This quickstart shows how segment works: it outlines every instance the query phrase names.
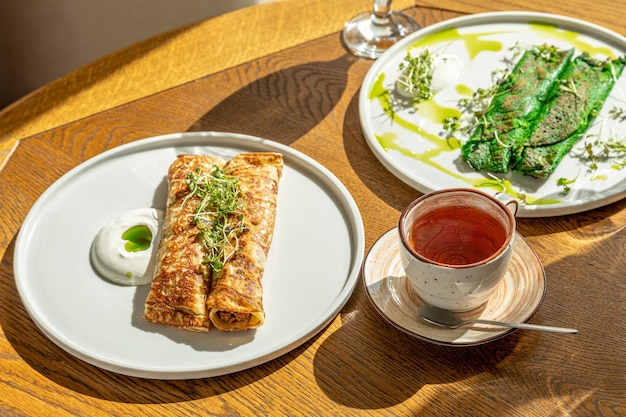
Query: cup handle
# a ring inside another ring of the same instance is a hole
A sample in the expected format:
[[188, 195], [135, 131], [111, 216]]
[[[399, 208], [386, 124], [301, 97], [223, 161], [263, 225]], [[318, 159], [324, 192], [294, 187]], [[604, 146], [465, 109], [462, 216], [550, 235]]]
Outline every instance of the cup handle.
[[498, 193], [494, 195], [494, 197], [505, 205], [511, 212], [514, 216], [516, 215], [519, 207], [519, 203], [517, 199], [507, 194], [502, 192], [503, 193]]

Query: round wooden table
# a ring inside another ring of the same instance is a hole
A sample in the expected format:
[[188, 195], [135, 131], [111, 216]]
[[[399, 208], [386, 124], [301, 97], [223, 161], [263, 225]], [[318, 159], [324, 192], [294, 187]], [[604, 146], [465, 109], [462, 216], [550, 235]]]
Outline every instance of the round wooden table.
[[[593, 210], [566, 216], [518, 219], [518, 230], [536, 251], [546, 271], [547, 289], [543, 304], [529, 322], [578, 328], [579, 335], [558, 335], [522, 330], [486, 345], [461, 348], [439, 346], [412, 338], [387, 323], [372, 305], [361, 281], [337, 317], [316, 336], [276, 359], [246, 370], [212, 378], [177, 380], [142, 379], [106, 371], [78, 359], [56, 345], [30, 319], [14, 280], [14, 256], [18, 232], [30, 208], [46, 189], [66, 172], [100, 153], [137, 140], [177, 132], [217, 131], [241, 133], [266, 138], [304, 153], [330, 170], [347, 188], [362, 214], [365, 231], [365, 252], [396, 223], [402, 209], [420, 193], [398, 180], [377, 161], [363, 137], [358, 116], [358, 92], [372, 61], [353, 57], [341, 44], [342, 22], [371, 6], [367, 0], [289, 0], [243, 9], [157, 36], [110, 55], [50, 83], [0, 112], [0, 194], [3, 198], [0, 213], [0, 335], [0, 413], [4, 416], [179, 416], [202, 415], [231, 416], [385, 415], [506, 416], [626, 415], [626, 312], [625, 247], [626, 202], [620, 201]], [[505, 5], [497, 1], [397, 0], [393, 5], [413, 16], [424, 26], [472, 13], [505, 10], [532, 10], [568, 15], [624, 34], [622, 1], [546, 0], [513, 0]]]

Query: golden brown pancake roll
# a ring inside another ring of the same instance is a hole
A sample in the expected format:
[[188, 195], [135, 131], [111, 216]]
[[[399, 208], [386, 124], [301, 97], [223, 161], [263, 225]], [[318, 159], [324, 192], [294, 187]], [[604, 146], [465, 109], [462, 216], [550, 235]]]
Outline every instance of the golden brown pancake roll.
[[172, 326], [192, 331], [205, 332], [209, 330], [210, 322], [206, 303], [210, 282], [210, 268], [204, 261], [204, 248], [198, 236], [199, 230], [194, 220], [194, 213], [201, 199], [196, 196], [189, 196], [189, 187], [185, 180], [189, 174], [199, 169], [208, 173], [215, 165], [222, 166], [224, 161], [216, 157], [195, 155], [181, 155], [171, 165], [168, 172], [168, 193], [165, 217], [157, 255], [156, 267], [150, 290], [145, 303], [144, 317], [150, 322]]
[[224, 264], [223, 270], [212, 272], [212, 283], [207, 302], [210, 320], [218, 329], [226, 331], [239, 331], [253, 329], [263, 325], [265, 318], [262, 297], [262, 280], [267, 256], [273, 235], [276, 218], [278, 187], [283, 168], [283, 156], [277, 153], [249, 153], [237, 155], [225, 164], [223, 172], [238, 178], [241, 191], [246, 199], [243, 214], [245, 229], [238, 237], [237, 249]]

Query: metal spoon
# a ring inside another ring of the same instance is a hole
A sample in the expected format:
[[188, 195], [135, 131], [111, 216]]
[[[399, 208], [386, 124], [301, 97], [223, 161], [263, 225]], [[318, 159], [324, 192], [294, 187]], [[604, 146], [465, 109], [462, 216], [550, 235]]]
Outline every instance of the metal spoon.
[[579, 331], [574, 329], [537, 325], [525, 323], [514, 323], [480, 319], [464, 320], [454, 313], [432, 306], [421, 306], [416, 310], [422, 319], [430, 323], [440, 326], [450, 328], [457, 328], [469, 324], [476, 323], [485, 324], [530, 330], [537, 330], [561, 333], [570, 333], [574, 334]]

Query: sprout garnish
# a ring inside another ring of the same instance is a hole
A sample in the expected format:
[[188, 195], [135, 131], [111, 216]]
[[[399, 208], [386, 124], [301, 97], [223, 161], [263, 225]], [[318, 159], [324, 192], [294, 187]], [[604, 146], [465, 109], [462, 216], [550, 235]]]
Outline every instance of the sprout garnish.
[[183, 205], [192, 197], [196, 196], [200, 200], [193, 215], [193, 220], [199, 229], [198, 235], [206, 251], [204, 261], [209, 264], [214, 272], [222, 271], [227, 260], [238, 251], [238, 235], [248, 229], [243, 222], [243, 211], [245, 207], [245, 198], [241, 191], [238, 178], [228, 175], [219, 166], [214, 166], [207, 174], [198, 168], [194, 173], [189, 173], [185, 181], [189, 187], [189, 193], [184, 200]]

